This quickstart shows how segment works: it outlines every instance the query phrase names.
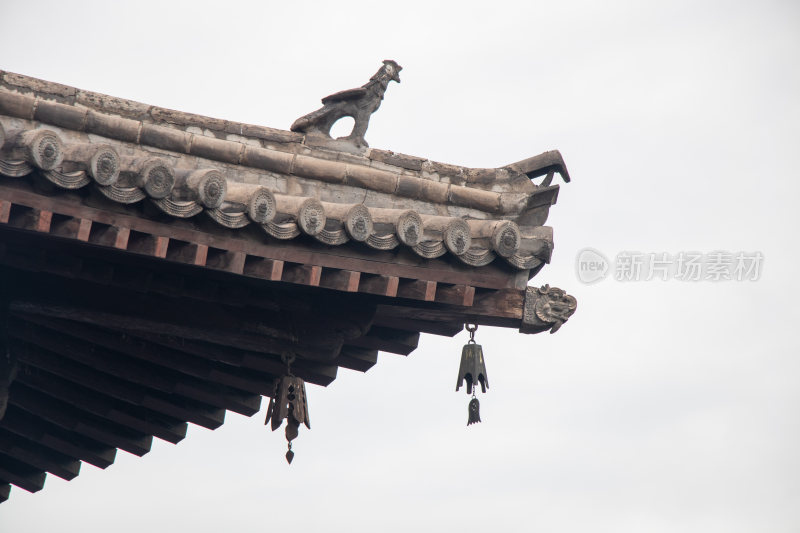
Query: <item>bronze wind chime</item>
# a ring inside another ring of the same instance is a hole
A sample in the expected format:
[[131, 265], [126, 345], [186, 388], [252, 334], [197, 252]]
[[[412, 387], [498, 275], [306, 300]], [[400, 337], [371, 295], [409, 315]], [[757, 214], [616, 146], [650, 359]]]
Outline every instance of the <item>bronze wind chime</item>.
[[283, 419], [288, 420], [285, 432], [288, 450], [285, 456], [290, 465], [295, 455], [292, 449], [292, 441], [299, 435], [299, 427], [302, 422], [309, 430], [310, 427], [305, 384], [302, 379], [293, 375], [290, 367], [295, 358], [294, 353], [288, 356], [284, 354], [280, 357], [286, 365], [286, 375], [276, 380], [273, 393], [268, 406], [265, 426], [271, 422], [273, 432], [281, 426]]
[[[292, 442], [298, 435], [301, 423], [310, 429], [306, 390], [304, 380], [293, 375], [291, 366], [295, 359], [295, 354], [282, 354], [281, 359], [286, 365], [286, 374], [275, 380], [273, 393], [268, 406], [265, 425], [271, 424], [273, 432], [280, 427], [285, 418], [287, 422], [285, 432], [288, 450], [285, 455], [287, 462], [291, 464], [294, 457]], [[456, 393], [466, 383], [466, 392], [472, 396], [468, 406], [468, 425], [480, 422], [480, 403], [477, 397], [478, 385], [485, 394], [489, 386], [482, 346], [476, 343], [475, 336], [478, 326], [465, 324], [465, 328], [471, 335], [462, 352], [456, 389]]]
[[477, 325], [464, 324], [470, 335], [470, 339], [464, 347], [463, 346], [456, 390], [457, 393], [463, 383], [466, 382], [466, 393], [473, 395], [468, 406], [468, 419], [467, 426], [481, 421], [480, 414], [480, 404], [476, 394], [477, 390], [477, 386], [479, 383], [484, 394], [489, 386], [485, 363], [481, 345], [478, 345], [475, 340], [475, 333], [478, 328]]

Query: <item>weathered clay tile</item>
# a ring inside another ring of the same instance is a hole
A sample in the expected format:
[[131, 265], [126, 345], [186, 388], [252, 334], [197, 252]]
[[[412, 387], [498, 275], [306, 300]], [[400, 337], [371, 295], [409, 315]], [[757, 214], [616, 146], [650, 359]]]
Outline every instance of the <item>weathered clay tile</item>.
[[498, 194], [462, 186], [450, 185], [448, 200], [454, 204], [467, 207], [473, 207], [493, 213], [501, 210], [500, 198]]
[[245, 147], [241, 143], [237, 143], [199, 135], [193, 135], [190, 150], [190, 154], [198, 156], [234, 164], [238, 164], [242, 153]]
[[290, 173], [294, 157], [292, 154], [261, 148], [250, 146], [246, 146], [243, 153], [241, 163], [248, 166], [286, 174]]
[[356, 165], [348, 165], [346, 183], [353, 186], [368, 188], [373, 190], [390, 194], [394, 194], [397, 188], [398, 179], [398, 175], [388, 172]]
[[0, 92], [0, 114], [21, 118], [29, 119], [33, 119], [35, 99], [33, 96], [9, 92]]
[[143, 124], [139, 139], [139, 143], [155, 147], [180, 153], [189, 153], [192, 135], [179, 130], [157, 126], [150, 124]]
[[345, 165], [340, 163], [320, 159], [303, 155], [296, 155], [291, 173], [298, 175], [331, 183], [342, 183], [345, 179]]
[[80, 131], [84, 129], [88, 109], [77, 108], [73, 106], [50, 101], [39, 101], [34, 112], [34, 119], [39, 121], [73, 130]]
[[137, 143], [139, 139], [139, 134], [142, 123], [134, 120], [121, 117], [103, 114], [95, 111], [90, 110], [87, 116], [86, 123], [86, 131], [98, 135], [132, 143]]

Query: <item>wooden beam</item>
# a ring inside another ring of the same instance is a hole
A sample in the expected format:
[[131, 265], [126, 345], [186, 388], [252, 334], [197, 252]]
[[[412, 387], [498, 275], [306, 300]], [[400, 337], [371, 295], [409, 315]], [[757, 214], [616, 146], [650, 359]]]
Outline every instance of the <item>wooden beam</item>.
[[11, 207], [12, 205], [10, 201], [4, 200], [0, 200], [0, 223], [7, 224], [9, 220]]
[[472, 306], [474, 301], [475, 287], [467, 285], [452, 285], [438, 284], [434, 301], [441, 303], [459, 306]]
[[[106, 344], [115, 345], [96, 335], [84, 339], [65, 336], [70, 334], [63, 323], [55, 326], [62, 335], [58, 335], [39, 328], [35, 330], [16, 321], [11, 336], [60, 354], [82, 364], [133, 383], [174, 395], [182, 396], [209, 406], [232, 410], [250, 416], [258, 412], [260, 405], [260, 395], [247, 394], [208, 383], [188, 376], [180, 377], [166, 368], [161, 371], [148, 364], [134, 361], [124, 355], [130, 351], [140, 356], [147, 355], [147, 349], [131, 349], [129, 343], [116, 344], [114, 351], [100, 347]], [[41, 320], [40, 326], [49, 326], [48, 322]]]
[[[16, 269], [38, 273], [42, 271], [42, 266], [46, 261], [46, 250], [36, 247], [29, 247], [26, 249], [21, 249], [7, 242], [3, 242], [0, 248], [0, 254], [2, 254], [3, 263], [12, 266]], [[62, 266], [58, 265], [59, 270], [63, 270]]]
[[86, 242], [89, 237], [91, 229], [91, 220], [77, 218], [55, 213], [52, 217], [50, 228], [50, 233], [54, 235]]
[[400, 279], [397, 295], [398, 297], [428, 301], [434, 301], [437, 288], [437, 282], [433, 281], [414, 280], [406, 279]]
[[16, 460], [38, 469], [46, 471], [66, 480], [74, 479], [80, 472], [81, 461], [49, 449], [31, 440], [19, 436], [13, 433], [0, 428], [0, 452]]
[[[47, 320], [31, 318], [31, 323], [36, 323], [46, 329], [21, 334], [28, 341], [41, 345], [45, 343], [44, 338], [53, 338], [46, 347], [57, 351], [60, 346], [73, 343], [72, 339], [57, 335], [55, 332], [75, 338], [79, 346], [85, 341], [87, 347], [100, 346], [118, 354], [130, 357], [143, 360], [171, 371], [186, 375], [197, 379], [208, 383], [209, 394], [213, 395], [230, 392], [245, 399], [239, 399], [237, 402], [246, 404], [248, 412], [259, 407], [259, 395], [268, 395], [272, 390], [273, 375], [265, 375], [247, 370], [238, 370], [227, 364], [220, 364], [212, 360], [189, 355], [185, 352], [168, 348], [138, 336], [120, 335], [114, 332], [65, 321]], [[231, 389], [221, 388], [216, 385], [223, 385]]]
[[401, 318], [394, 316], [388, 316], [378, 313], [373, 322], [373, 326], [381, 326], [415, 332], [426, 333], [443, 336], [451, 337], [463, 330], [463, 323], [438, 322], [405, 318]]
[[112, 247], [116, 249], [127, 250], [130, 234], [130, 229], [125, 227], [115, 226], [93, 222], [89, 235], [88, 241], [93, 244], [103, 246]]
[[246, 254], [243, 252], [222, 250], [214, 248], [208, 249], [207, 259], [205, 264], [207, 267], [237, 274], [242, 274], [244, 269]]
[[160, 258], [165, 258], [167, 253], [169, 238], [135, 231], [131, 231], [129, 235], [127, 251]]
[[[116, 265], [110, 269], [111, 275], [108, 283], [115, 286], [123, 287], [129, 290], [141, 293], [148, 293], [153, 287], [154, 272], [150, 270], [145, 270], [138, 268], [121, 265]], [[82, 266], [87, 267], [92, 266], [98, 262], [88, 261], [82, 262]], [[87, 281], [94, 281], [82, 272], [78, 277]], [[48, 257], [57, 256], [57, 254], [48, 253]]]
[[46, 477], [46, 473], [40, 470], [19, 462], [1, 453], [0, 454], [0, 479], [11, 483], [29, 492], [35, 493], [42, 489], [44, 485]]
[[35, 442], [55, 452], [80, 459], [86, 462], [103, 469], [113, 464], [117, 449], [112, 446], [108, 446], [86, 436], [71, 432], [9, 404], [9, 408], [2, 422], [3, 429]]
[[[217, 318], [203, 315], [195, 309], [183, 309], [183, 315], [172, 315], [171, 319], [164, 315], [169, 306], [165, 302], [161, 309], [154, 307], [148, 317], [139, 317], [130, 314], [121, 309], [117, 312], [112, 312], [68, 305], [56, 305], [31, 302], [15, 302], [11, 304], [15, 314], [47, 316], [55, 318], [67, 317], [72, 321], [133, 333], [139, 332], [169, 335], [252, 351], [276, 354], [293, 351], [302, 357], [325, 360], [333, 360], [338, 353], [342, 341], [332, 338], [308, 339], [319, 344], [311, 346], [303, 342], [295, 343], [288, 339], [280, 339], [285, 333], [264, 323], [261, 334], [249, 333], [259, 327], [251, 320], [241, 320], [236, 326], [232, 322], [234, 317], [218, 315], [221, 323], [217, 322]], [[278, 338], [266, 336], [273, 332]], [[167, 322], [172, 319], [183, 323]]]
[[410, 332], [382, 327], [373, 326], [370, 330], [368, 335], [355, 340], [349, 341], [349, 345], [357, 347], [404, 355], [408, 355], [417, 347], [419, 340], [419, 332]]
[[271, 281], [280, 281], [283, 273], [284, 262], [279, 260], [274, 260], [253, 256], [247, 256], [243, 270], [243, 274], [250, 277], [260, 278]]
[[319, 286], [345, 292], [357, 292], [359, 287], [360, 273], [356, 271], [332, 269], [322, 269]]
[[[274, 311], [280, 310], [277, 304], [273, 303], [274, 294], [267, 290], [244, 286], [240, 283], [227, 283], [223, 289], [219, 289], [219, 282], [208, 277], [198, 278], [148, 268], [135, 262], [113, 263], [98, 260], [91, 257], [79, 256], [40, 246], [33, 246], [30, 238], [19, 242], [15, 239], [7, 239], [0, 250], [0, 263], [25, 271], [47, 273], [71, 279], [79, 279], [92, 284], [85, 287], [86, 291], [97, 291], [96, 284], [110, 285], [138, 293], [154, 292], [175, 297], [184, 297], [223, 305], [249, 305]], [[120, 294], [116, 297], [118, 301], [126, 299], [125, 295]]]
[[519, 328], [521, 324], [525, 290], [506, 289], [497, 291], [491, 290], [476, 290], [473, 305], [469, 307], [446, 305], [432, 305], [428, 307], [417, 307], [409, 305], [378, 305], [375, 318], [382, 323], [397, 319], [428, 322], [432, 323], [457, 324], [472, 323], [482, 325]]
[[78, 229], [76, 239], [80, 241], [88, 242], [89, 237], [91, 232], [91, 227], [92, 223], [91, 220], [85, 219], [78, 219], [80, 220]]
[[322, 267], [314, 265], [290, 263], [285, 263], [284, 266], [281, 281], [311, 286], [319, 286], [321, 277]]
[[[211, 344], [200, 341], [193, 341], [166, 335], [161, 335], [138, 332], [133, 337], [147, 340], [151, 343], [171, 348], [194, 357], [199, 357], [213, 361], [217, 361], [240, 368], [255, 379], [262, 375], [265, 379], [272, 379], [283, 374], [286, 365], [280, 361], [279, 357], [266, 354]], [[293, 366], [293, 372], [308, 382], [324, 386], [331, 383], [335, 379], [337, 372], [336, 365], [313, 362], [303, 359], [298, 359]]]
[[214, 364], [206, 360], [189, 357], [184, 353], [167, 349], [135, 337], [118, 335], [93, 328], [69, 326], [62, 322], [56, 329], [66, 334], [78, 335], [95, 346], [102, 346], [118, 354], [125, 354], [121, 362], [129, 371], [124, 371], [127, 377], [140, 367], [146, 370], [152, 375], [160, 371], [152, 366], [135, 363], [127, 357], [143, 360], [168, 370], [163, 385], [170, 388], [169, 392], [182, 395], [202, 403], [231, 410], [249, 417], [260, 410], [261, 394], [268, 394], [272, 389], [272, 377], [261, 377], [227, 368], [223, 365]]
[[84, 268], [84, 263], [82, 259], [74, 256], [63, 256], [44, 253], [44, 260], [47, 261], [49, 268], [57, 269], [64, 272], [68, 276], [80, 277], [82, 275]]
[[131, 431], [117, 424], [101, 421], [89, 414], [62, 403], [52, 397], [29, 388], [22, 383], [15, 383], [14, 392], [10, 397], [9, 403], [65, 429], [85, 435], [104, 444], [121, 449], [138, 456], [148, 453], [152, 444], [152, 436]]
[[119, 378], [100, 372], [93, 368], [73, 362], [69, 359], [44, 349], [29, 345], [19, 354], [22, 361], [36, 367], [58, 375], [80, 385], [134, 406], [143, 413], [153, 413], [144, 415], [152, 419], [162, 420], [164, 424], [179, 425], [185, 420], [210, 429], [215, 429], [224, 423], [224, 410], [148, 389]]
[[[204, 276], [202, 282], [195, 278], [168, 272], [157, 271], [143, 266], [127, 257], [125, 262], [115, 263], [66, 252], [60, 247], [51, 251], [54, 243], [45, 241], [32, 248], [31, 237], [25, 236], [25, 240], [13, 239], [14, 235], [3, 235], [9, 237], [0, 249], [0, 263], [25, 271], [39, 271], [71, 279], [79, 279], [94, 284], [111, 285], [138, 292], [155, 292], [175, 297], [180, 296], [204, 301], [229, 305], [235, 303], [239, 305], [247, 304], [262, 307], [269, 308], [268, 291], [251, 289], [242, 295], [236, 294], [240, 299], [234, 298], [232, 287], [239, 287], [241, 284], [227, 284], [225, 290], [218, 290], [219, 282]], [[45, 253], [44, 245], [50, 244]]]
[[[119, 284], [115, 280], [118, 275], [115, 270], [122, 269], [129, 271], [149, 271], [139, 266], [126, 265], [113, 269], [84, 261], [79, 278], [129, 287], [135, 290], [153, 290], [163, 294], [180, 295], [207, 301], [231, 303], [238, 301], [256, 306], [274, 305], [275, 291], [254, 287], [243, 293], [236, 293], [235, 287], [244, 288], [241, 284], [228, 283], [217, 290], [210, 290], [219, 282], [207, 279], [201, 284], [192, 277], [173, 277], [177, 280], [186, 279], [186, 284], [181, 284], [181, 290], [177, 291], [168, 283], [150, 286], [146, 285], [146, 278], [142, 278], [143, 287], [136, 287], [120, 276]], [[522, 300], [524, 291], [511, 290], [497, 291], [478, 288], [477, 295], [472, 297], [480, 303], [469, 314], [473, 316], [469, 320], [482, 324], [510, 327], [519, 327], [519, 322], [495, 319], [507, 316], [521, 317]], [[61, 265], [64, 261], [56, 261], [59, 255], [49, 254], [41, 258], [27, 257], [23, 259], [14, 254], [13, 263], [9, 263], [9, 256], [0, 258], [4, 263], [16, 265], [20, 268], [36, 269], [40, 268], [61, 276], [75, 276], [76, 265], [65, 269]], [[359, 284], [359, 291], [363, 293], [392, 294], [391, 283], [396, 278], [383, 276], [362, 275]], [[454, 290], [457, 297], [448, 299], [454, 303], [462, 290], [459, 286], [443, 285], [436, 290], [440, 294], [447, 294], [448, 290]], [[16, 241], [11, 241], [5, 254], [13, 254], [17, 247]], [[468, 286], [464, 286], [466, 304], [472, 289]], [[516, 302], [520, 306], [515, 309], [507, 304]], [[417, 297], [425, 298], [423, 291], [418, 291]], [[455, 314], [464, 315], [464, 310], [458, 310]], [[480, 315], [489, 315], [486, 322]], [[442, 296], [435, 296], [437, 302], [442, 300]], [[455, 321], [463, 321], [464, 317], [460, 317]], [[248, 255], [248, 264], [252, 261]]]
[[170, 239], [168, 244], [166, 256], [167, 260], [192, 265], [205, 266], [208, 252], [208, 246], [182, 241], [174, 239]]
[[337, 362], [342, 367], [365, 372], [374, 366], [377, 362], [378, 354], [378, 350], [345, 345], [342, 350]]
[[382, 296], [393, 297], [397, 296], [399, 282], [399, 278], [395, 276], [372, 275], [364, 274], [360, 277], [359, 292]]
[[127, 408], [109, 396], [97, 393], [73, 383], [63, 380], [52, 374], [40, 371], [41, 372], [25, 374], [18, 378], [20, 382], [31, 388], [58, 399], [76, 408], [134, 431], [147, 435], [151, 435], [175, 444], [186, 438], [186, 423], [170, 424], [159, 423], [136, 414], [135, 409]]
[[[81, 264], [77, 277], [81, 279], [91, 280], [92, 284], [107, 285], [113, 283], [114, 273], [114, 268], [111, 264], [103, 263], [89, 262]], [[52, 265], [48, 268], [53, 268]]]
[[53, 214], [51, 210], [33, 208], [16, 204], [10, 205], [7, 223], [15, 227], [47, 234], [50, 230], [50, 227]]

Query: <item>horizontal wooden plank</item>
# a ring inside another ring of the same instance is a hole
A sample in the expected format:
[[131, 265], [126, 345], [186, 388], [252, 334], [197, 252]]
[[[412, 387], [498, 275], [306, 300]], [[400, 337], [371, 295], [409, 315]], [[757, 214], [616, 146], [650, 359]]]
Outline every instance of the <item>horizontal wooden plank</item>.
[[401, 318], [397, 316], [387, 316], [380, 312], [382, 306], [374, 319], [373, 325], [405, 330], [407, 331], [418, 332], [451, 337], [463, 330], [463, 323], [459, 322], [444, 322], [425, 320], [417, 320], [409, 318]]

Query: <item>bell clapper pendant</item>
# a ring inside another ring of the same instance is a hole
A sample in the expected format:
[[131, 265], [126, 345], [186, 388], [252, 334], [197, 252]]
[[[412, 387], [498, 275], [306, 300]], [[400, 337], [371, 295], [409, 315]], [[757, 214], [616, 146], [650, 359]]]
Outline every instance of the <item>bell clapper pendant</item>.
[[292, 450], [292, 444], [290, 440], [288, 443], [288, 450], [285, 456], [288, 463], [291, 464], [294, 456], [294, 452]]
[[470, 425], [474, 423], [481, 422], [480, 415], [480, 405], [479, 401], [476, 396], [473, 390], [473, 396], [469, 403], [468, 408], [468, 421], [467, 425]]
[[473, 395], [468, 405], [468, 425], [481, 422], [480, 413], [480, 404], [476, 394], [479, 383], [484, 394], [488, 386], [488, 379], [486, 371], [485, 363], [481, 346], [477, 344], [474, 338], [478, 325], [464, 325], [470, 334], [470, 338], [466, 345], [463, 347], [456, 390], [459, 390], [463, 382], [466, 382], [467, 393]]

